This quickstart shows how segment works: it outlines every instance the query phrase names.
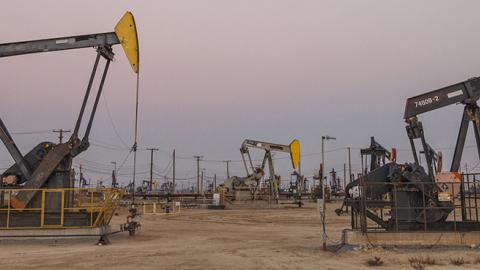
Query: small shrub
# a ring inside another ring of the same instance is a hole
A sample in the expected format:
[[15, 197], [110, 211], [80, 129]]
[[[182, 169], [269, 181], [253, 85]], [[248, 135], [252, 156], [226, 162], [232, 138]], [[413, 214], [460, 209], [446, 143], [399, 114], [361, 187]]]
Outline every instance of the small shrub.
[[382, 266], [384, 263], [380, 257], [375, 256], [373, 259], [368, 259], [366, 264], [368, 265], [366, 266]]
[[412, 261], [410, 264], [413, 269], [418, 270], [423, 270], [425, 269], [425, 265], [421, 263], [417, 262], [412, 263]]
[[430, 265], [438, 265], [436, 259], [429, 256], [421, 257], [421, 256], [419, 257], [415, 257], [409, 258], [410, 265], [411, 264], [415, 264]]
[[463, 257], [459, 257], [457, 258], [450, 258], [450, 263], [455, 266], [461, 266], [469, 262], [465, 261]]
[[420, 256], [416, 257], [413, 257], [408, 260], [410, 264], [411, 267], [416, 270], [424, 270], [426, 266], [439, 265], [440, 265], [435, 258], [428, 256], [422, 257], [424, 256]]

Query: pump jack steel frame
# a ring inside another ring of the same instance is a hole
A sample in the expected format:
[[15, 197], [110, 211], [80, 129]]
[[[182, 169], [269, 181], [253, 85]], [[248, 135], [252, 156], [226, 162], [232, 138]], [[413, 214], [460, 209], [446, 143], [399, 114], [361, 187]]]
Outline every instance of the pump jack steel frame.
[[[265, 152], [260, 168], [263, 172], [268, 161], [269, 169], [269, 177], [270, 191], [273, 195], [277, 205], [279, 202], [279, 190], [280, 186], [276, 183], [276, 177], [272, 155], [272, 151], [282, 152], [289, 153], [291, 157], [292, 162], [292, 166], [295, 170], [299, 167], [300, 159], [300, 144], [298, 140], [293, 140], [290, 145], [284, 145], [247, 139], [242, 143], [240, 150], [243, 162], [247, 175], [252, 175], [256, 172], [249, 152], [249, 148], [253, 148], [260, 149], [264, 150]], [[299, 206], [301, 203], [301, 190], [303, 189], [303, 185], [299, 185], [297, 182], [297, 188], [298, 186], [300, 191], [299, 198]], [[258, 190], [258, 183], [254, 191], [254, 198]], [[245, 154], [248, 157], [249, 166], [248, 166], [245, 158]], [[251, 174], [249, 169], [249, 168], [251, 169]]]
[[[139, 58], [137, 30], [132, 13], [126, 12], [116, 26], [114, 32], [26, 41], [0, 44], [0, 58], [28, 54], [77, 49], [92, 47], [96, 48], [96, 57], [73, 133], [67, 142], [57, 144], [49, 142], [41, 143], [24, 156], [18, 148], [2, 119], [0, 117], [0, 140], [3, 142], [15, 163], [2, 174], [2, 178], [11, 175], [18, 179], [16, 188], [24, 189], [10, 199], [9, 206], [20, 210], [28, 207], [32, 204], [38, 204], [38, 195], [36, 191], [41, 188], [51, 188], [56, 189], [73, 188], [73, 183], [69, 176], [72, 164], [72, 159], [89, 148], [89, 138], [94, 118], [107, 75], [110, 63], [114, 57], [112, 46], [121, 44], [134, 72], [138, 73]], [[99, 64], [100, 58], [104, 58], [106, 61], [90, 115], [83, 138], [79, 139], [79, 131], [86, 107]], [[51, 209], [56, 209], [65, 203], [66, 207], [73, 202], [73, 197], [67, 196], [64, 201], [46, 199], [46, 205]]]

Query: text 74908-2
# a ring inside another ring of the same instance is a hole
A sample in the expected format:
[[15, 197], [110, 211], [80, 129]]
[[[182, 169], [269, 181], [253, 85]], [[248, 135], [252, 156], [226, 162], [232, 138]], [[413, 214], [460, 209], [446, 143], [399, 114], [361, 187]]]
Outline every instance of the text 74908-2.
[[420, 107], [428, 105], [439, 101], [439, 97], [437, 96], [432, 96], [434, 97], [429, 97], [421, 100], [415, 101], [414, 100], [415, 107]]

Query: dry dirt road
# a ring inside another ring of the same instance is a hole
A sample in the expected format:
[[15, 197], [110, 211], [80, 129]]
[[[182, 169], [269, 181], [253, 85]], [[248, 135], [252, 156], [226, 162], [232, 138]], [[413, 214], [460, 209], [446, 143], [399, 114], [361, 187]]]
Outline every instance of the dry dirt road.
[[[175, 216], [144, 215], [141, 219], [142, 227], [141, 232], [133, 238], [123, 234], [117, 234], [111, 237], [111, 245], [97, 246], [90, 242], [66, 244], [38, 243], [10, 243], [1, 245], [0, 254], [0, 269], [175, 269], [343, 269], [413, 269], [409, 262], [409, 258], [420, 256], [433, 258], [438, 265], [429, 266], [425, 269], [480, 269], [477, 259], [480, 258], [480, 251], [473, 249], [451, 250], [430, 249], [426, 250], [373, 248], [368, 250], [360, 250], [322, 251], [321, 227], [318, 214], [314, 204], [310, 204], [303, 208], [221, 210], [187, 209]], [[340, 240], [341, 230], [349, 227], [349, 216], [337, 217], [332, 210], [338, 205], [328, 204], [328, 230], [329, 242], [331, 246]], [[382, 266], [372, 267], [366, 265], [366, 261], [376, 256], [384, 262]], [[461, 266], [452, 266], [449, 259], [462, 258], [468, 263]], [[112, 220], [113, 229], [124, 220], [124, 212]]]

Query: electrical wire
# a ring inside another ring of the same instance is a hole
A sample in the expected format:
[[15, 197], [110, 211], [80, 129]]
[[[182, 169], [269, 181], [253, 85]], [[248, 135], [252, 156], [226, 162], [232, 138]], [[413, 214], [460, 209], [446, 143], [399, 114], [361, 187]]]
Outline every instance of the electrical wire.
[[39, 130], [37, 131], [31, 131], [15, 132], [10, 132], [10, 134], [15, 135], [25, 135], [42, 134], [50, 133], [53, 131], [51, 130]]
[[[106, 97], [106, 95], [103, 95], [103, 99], [104, 103], [108, 118], [109, 118], [112, 128], [115, 134], [120, 141], [124, 147], [128, 148], [128, 146], [119, 134], [119, 133], [114, 122], [109, 109], [108, 103]], [[138, 81], [138, 77], [137, 75], [137, 79]]]

